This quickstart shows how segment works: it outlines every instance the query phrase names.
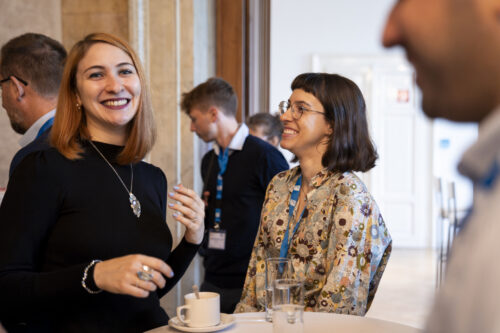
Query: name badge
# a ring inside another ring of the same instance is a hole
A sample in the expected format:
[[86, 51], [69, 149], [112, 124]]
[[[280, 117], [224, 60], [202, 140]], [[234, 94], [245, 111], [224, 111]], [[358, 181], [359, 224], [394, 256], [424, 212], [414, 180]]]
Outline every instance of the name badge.
[[209, 249], [224, 250], [225, 250], [226, 231], [221, 229], [217, 230], [213, 229], [210, 229], [209, 233], [208, 246]]

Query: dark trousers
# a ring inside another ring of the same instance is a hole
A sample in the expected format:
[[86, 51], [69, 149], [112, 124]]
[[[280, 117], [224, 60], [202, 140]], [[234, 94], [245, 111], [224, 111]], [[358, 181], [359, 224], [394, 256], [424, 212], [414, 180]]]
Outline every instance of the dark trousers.
[[240, 299], [242, 291], [242, 288], [231, 289], [221, 288], [214, 285], [207, 281], [203, 281], [201, 285], [201, 291], [215, 292], [220, 295], [220, 312], [223, 313], [230, 314], [234, 312], [236, 306]]

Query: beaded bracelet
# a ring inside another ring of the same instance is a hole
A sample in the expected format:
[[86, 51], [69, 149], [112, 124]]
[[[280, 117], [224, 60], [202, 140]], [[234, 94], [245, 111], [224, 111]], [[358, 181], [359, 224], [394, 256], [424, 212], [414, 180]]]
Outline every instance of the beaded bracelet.
[[92, 261], [89, 265], [85, 267], [83, 276], [81, 282], [82, 287], [89, 293], [92, 294], [96, 294], [102, 292], [102, 289], [98, 289], [97, 291], [91, 290], [91, 289], [87, 287], [86, 282], [88, 275], [88, 271], [97, 263], [102, 261], [100, 260], [94, 259], [96, 260], [92, 260]]

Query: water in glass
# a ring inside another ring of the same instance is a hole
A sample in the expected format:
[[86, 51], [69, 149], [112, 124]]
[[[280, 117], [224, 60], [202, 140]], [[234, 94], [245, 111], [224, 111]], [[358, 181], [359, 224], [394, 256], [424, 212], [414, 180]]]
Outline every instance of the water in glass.
[[273, 314], [272, 306], [273, 292], [273, 288], [271, 287], [272, 288], [267, 288], [265, 292], [266, 296], [265, 302], [266, 310], [266, 321], [272, 322], [272, 312]]
[[303, 306], [295, 304], [282, 304], [274, 307], [273, 316], [273, 333], [303, 333]]
[[272, 316], [273, 282], [278, 279], [291, 278], [293, 274], [293, 267], [290, 259], [286, 258], [267, 258], [266, 261], [266, 281], [265, 285], [266, 295], [265, 299], [266, 319], [270, 323], [272, 320]]

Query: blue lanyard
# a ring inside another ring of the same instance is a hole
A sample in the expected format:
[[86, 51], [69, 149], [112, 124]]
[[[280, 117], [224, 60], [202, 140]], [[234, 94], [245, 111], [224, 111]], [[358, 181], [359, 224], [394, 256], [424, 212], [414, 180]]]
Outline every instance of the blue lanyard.
[[289, 219], [285, 234], [281, 246], [280, 253], [280, 257], [285, 258], [287, 257], [289, 248], [294, 235], [296, 232], [302, 219], [302, 217], [307, 207], [304, 207], [296, 224], [293, 230], [292, 235], [289, 242], [289, 232], [290, 224], [293, 218], [294, 211], [298, 201], [302, 180], [302, 175], [300, 175], [295, 184], [290, 198], [289, 207]]
[[222, 177], [226, 170], [228, 162], [229, 148], [227, 148], [223, 151], [221, 148], [218, 156], [219, 172], [217, 176], [216, 193], [216, 203], [214, 225], [215, 229], [220, 229], [221, 217], [222, 194], [223, 186], [223, 177]]
[[42, 126], [38, 132], [36, 138], [40, 137], [49, 127], [53, 125], [54, 117], [52, 117], [46, 121]]

